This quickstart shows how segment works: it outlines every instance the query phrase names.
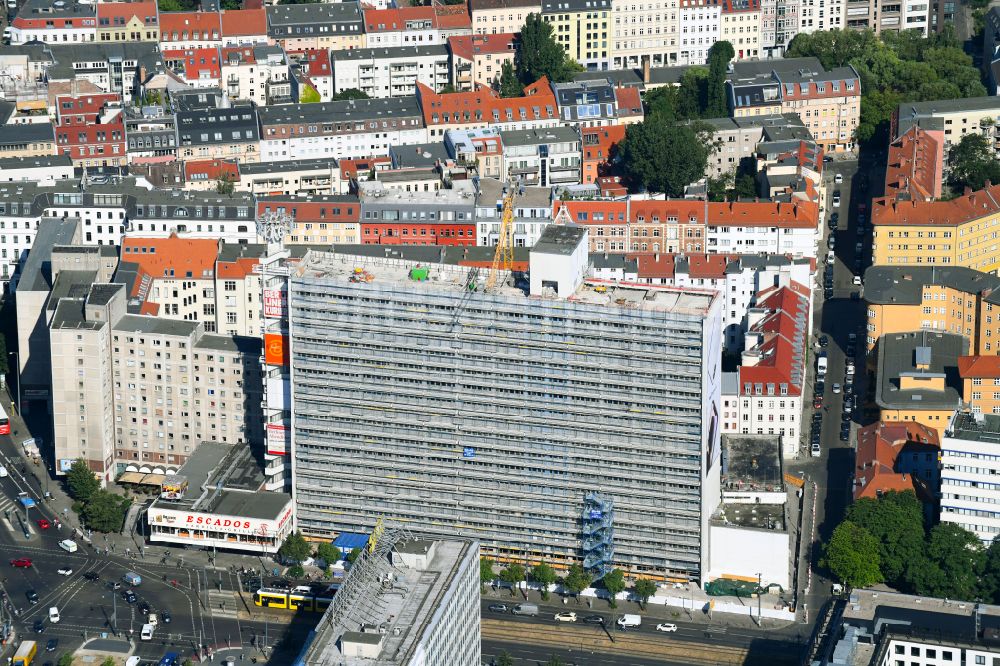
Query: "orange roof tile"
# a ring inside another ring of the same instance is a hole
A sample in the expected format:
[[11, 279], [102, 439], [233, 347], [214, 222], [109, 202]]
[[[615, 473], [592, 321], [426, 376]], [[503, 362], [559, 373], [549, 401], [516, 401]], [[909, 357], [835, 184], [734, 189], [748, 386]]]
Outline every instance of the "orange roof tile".
[[[209, 160], [191, 160], [184, 162], [184, 172], [186, 181], [196, 180], [207, 180], [214, 181], [224, 177], [235, 179], [239, 179], [238, 163], [234, 160], [226, 160], [213, 159]], [[197, 175], [197, 179], [193, 177]]]
[[885, 195], [898, 198], [905, 193], [912, 199], [925, 200], [940, 198], [942, 193], [943, 150], [941, 142], [931, 134], [917, 125], [913, 126], [889, 145], [885, 179]]
[[313, 78], [317, 77], [332, 76], [332, 67], [330, 62], [329, 51], [326, 49], [308, 49], [302, 52], [304, 57], [300, 61], [307, 76]]
[[982, 190], [967, 193], [949, 201], [903, 201], [887, 197], [881, 197], [872, 201], [872, 225], [893, 225], [954, 226], [992, 215], [1000, 212], [1000, 185], [990, 185]]
[[610, 126], [581, 128], [583, 155], [584, 160], [597, 159], [602, 161], [609, 159], [612, 148], [624, 138], [626, 129], [625, 125], [612, 125]]
[[555, 97], [548, 84], [546, 77], [524, 88], [524, 97], [502, 98], [495, 90], [481, 84], [472, 92], [438, 93], [422, 83], [417, 82], [417, 96], [423, 112], [425, 123], [429, 126], [516, 122], [524, 120], [555, 119], [559, 118]]
[[433, 6], [436, 18], [436, 27], [443, 30], [456, 29], [471, 29], [471, 18], [464, 3], [452, 5], [436, 4], [436, 2]]
[[638, 88], [630, 87], [619, 87], [614, 90], [616, 99], [619, 117], [638, 116], [644, 116], [643, 106]]
[[267, 22], [266, 9], [254, 9], [228, 10], [221, 12], [221, 32], [223, 36], [254, 36], [267, 34]]
[[244, 278], [254, 273], [254, 267], [260, 263], [260, 258], [242, 257], [228, 262], [218, 261], [216, 268], [217, 277], [221, 278], [238, 279]]
[[864, 497], [874, 498], [883, 492], [911, 490], [928, 500], [929, 492], [921, 480], [913, 475], [896, 472], [896, 462], [900, 452], [913, 450], [933, 452], [941, 448], [937, 431], [915, 422], [878, 422], [858, 430], [857, 438], [854, 500]]
[[477, 55], [486, 54], [516, 54], [516, 47], [517, 33], [501, 33], [485, 35], [460, 35], [448, 37], [448, 43], [453, 54], [470, 61]]
[[799, 323], [809, 314], [809, 288], [792, 282], [789, 286], [774, 287], [763, 290], [756, 295], [756, 308], [768, 312], [751, 327], [747, 333], [756, 335], [761, 340], [751, 349], [755, 354], [756, 364], [739, 366], [739, 390], [742, 396], [748, 383], [755, 392], [754, 384], [773, 385], [777, 392], [783, 383], [787, 389], [787, 395], [798, 396], [802, 394], [805, 377], [803, 362], [807, 341]]
[[961, 356], [958, 360], [959, 375], [963, 378], [1000, 378], [1000, 356]]
[[199, 48], [177, 49], [163, 49], [162, 54], [165, 62], [171, 67], [180, 70], [187, 81], [196, 81], [202, 79], [202, 73], [207, 73], [209, 79], [217, 79], [221, 77], [221, 67], [218, 47], [201, 47]]
[[160, 278], [181, 279], [210, 279], [214, 274], [214, 268], [218, 253], [218, 241], [210, 239], [181, 238], [174, 234], [167, 238], [151, 238], [127, 237], [123, 239], [121, 249], [121, 261], [139, 264], [139, 269], [155, 280]]

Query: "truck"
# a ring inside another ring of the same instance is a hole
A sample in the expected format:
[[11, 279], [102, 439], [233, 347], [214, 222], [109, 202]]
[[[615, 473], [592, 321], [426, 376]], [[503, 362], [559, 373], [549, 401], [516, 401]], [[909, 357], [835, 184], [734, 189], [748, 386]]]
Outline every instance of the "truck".
[[35, 658], [37, 651], [37, 643], [34, 641], [27, 640], [21, 642], [12, 659], [11, 666], [30, 666]]
[[67, 539], [59, 542], [59, 547], [68, 552], [73, 553], [77, 552], [78, 548], [77, 544], [73, 540]]
[[140, 637], [142, 641], [146, 641], [151, 640], [153, 636], [154, 629], [154, 625], [147, 623], [142, 626]]
[[529, 603], [522, 603], [524, 604], [519, 604], [513, 607], [512, 612], [514, 615], [533, 616], [537, 616], [539, 613], [539, 609], [537, 605]]
[[142, 580], [141, 576], [134, 572], [129, 571], [124, 574], [122, 580], [129, 585], [133, 586], [137, 586], [141, 584]]
[[624, 630], [626, 629], [637, 628], [641, 626], [641, 616], [634, 614], [623, 614], [617, 621], [618, 627]]
[[827, 374], [828, 360], [826, 357], [818, 357], [817, 360], [817, 377], [823, 377]]

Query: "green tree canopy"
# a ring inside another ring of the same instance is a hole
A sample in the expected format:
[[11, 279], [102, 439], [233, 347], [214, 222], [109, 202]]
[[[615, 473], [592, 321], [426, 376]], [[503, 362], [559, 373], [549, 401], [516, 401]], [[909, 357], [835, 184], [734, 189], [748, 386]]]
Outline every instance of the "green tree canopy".
[[625, 176], [633, 190], [645, 190], [655, 193], [662, 192], [673, 198], [683, 196], [685, 186], [703, 177], [710, 152], [710, 131], [689, 125], [676, 125], [659, 122], [655, 117], [628, 126], [624, 139], [618, 145], [618, 153]]
[[925, 532], [924, 527], [923, 506], [912, 491], [884, 493], [879, 499], [863, 498], [854, 503], [847, 511], [846, 518], [857, 525], [862, 525], [879, 542], [879, 564], [885, 581], [898, 588], [906, 589], [905, 577], [909, 567], [925, 558], [924, 547]]
[[617, 595], [625, 590], [624, 573], [619, 569], [613, 569], [601, 579], [610, 596], [609, 603], [612, 608], [617, 608]]
[[87, 526], [92, 530], [103, 533], [120, 532], [122, 528], [129, 507], [131, 503], [129, 499], [104, 490], [97, 490], [83, 503], [83, 519]]
[[940, 523], [930, 531], [928, 546], [928, 556], [936, 565], [942, 574], [938, 580], [932, 579], [932, 585], [920, 593], [940, 597], [968, 600], [976, 599], [980, 586], [980, 578], [986, 559], [986, 553], [982, 543], [976, 535], [953, 523]]
[[517, 77], [514, 66], [510, 60], [503, 63], [499, 81], [499, 93], [501, 97], [506, 98], [520, 97], [523, 93], [523, 90]]
[[989, 603], [995, 604], [1000, 603], [1000, 538], [995, 538], [986, 550], [984, 554], [984, 562], [983, 571], [981, 575], [980, 590], [980, 594], [983, 599]]
[[952, 146], [949, 152], [949, 186], [960, 194], [965, 187], [970, 187], [975, 190], [981, 189], [987, 180], [993, 183], [1000, 183], [1000, 164], [993, 155], [993, 150], [988, 139], [978, 132], [964, 135], [958, 144]]
[[315, 554], [317, 558], [324, 560], [328, 565], [332, 565], [341, 559], [341, 554], [339, 549], [331, 543], [325, 542], [321, 542], [316, 548]]
[[505, 651], [501, 651], [496, 657], [494, 661], [495, 666], [514, 666], [513, 659], [509, 653]]
[[348, 554], [345, 559], [346, 559], [348, 563], [352, 564], [358, 560], [362, 554], [362, 548], [353, 548]]
[[563, 581], [565, 586], [570, 593], [574, 595], [578, 595], [590, 586], [592, 579], [580, 565], [575, 564], [571, 565]]
[[880, 567], [879, 542], [866, 530], [850, 521], [844, 521], [835, 528], [830, 540], [824, 547], [823, 563], [841, 581], [852, 588], [866, 587], [881, 582], [883, 578]]
[[713, 44], [708, 53], [709, 76], [707, 81], [706, 106], [702, 117], [711, 118], [728, 117], [728, 106], [726, 90], [726, 77], [729, 64], [735, 56], [735, 50], [729, 41], [721, 40]]
[[643, 607], [647, 604], [649, 598], [656, 594], [657, 586], [652, 580], [641, 578], [635, 581], [633, 588], [636, 594], [641, 600]]
[[301, 532], [296, 531], [288, 535], [283, 544], [279, 547], [278, 554], [284, 561], [299, 563], [309, 558], [312, 550], [309, 544], [305, 539]]
[[541, 595], [543, 600], [547, 600], [550, 595], [549, 590], [549, 586], [555, 583], [558, 579], [556, 573], [551, 566], [545, 563], [541, 563], [531, 568], [531, 579], [541, 586]]
[[364, 92], [355, 88], [351, 88], [343, 90], [335, 94], [330, 98], [334, 101], [338, 101], [354, 99], [367, 99], [370, 97]]
[[480, 562], [480, 577], [481, 585], [491, 584], [496, 579], [496, 575], [494, 571], [494, 562], [491, 558], [481, 557]]
[[500, 579], [504, 582], [511, 586], [511, 592], [513, 597], [515, 588], [522, 582], [526, 580], [526, 573], [525, 569], [522, 565], [515, 563], [510, 563], [500, 574]]
[[517, 63], [517, 71], [519, 79], [524, 85], [528, 85], [545, 76], [552, 82], [565, 82], [571, 80], [576, 72], [583, 71], [580, 65], [568, 57], [562, 46], [556, 42], [552, 35], [552, 26], [541, 18], [541, 14], [533, 13], [528, 15], [521, 29]]
[[100, 490], [101, 484], [87, 464], [81, 457], [73, 462], [66, 475], [66, 480], [69, 492], [72, 497], [79, 502], [87, 502], [93, 494]]
[[72, 654], [68, 653], [64, 653], [57, 662], [58, 666], [73, 666], [74, 662], [74, 658]]

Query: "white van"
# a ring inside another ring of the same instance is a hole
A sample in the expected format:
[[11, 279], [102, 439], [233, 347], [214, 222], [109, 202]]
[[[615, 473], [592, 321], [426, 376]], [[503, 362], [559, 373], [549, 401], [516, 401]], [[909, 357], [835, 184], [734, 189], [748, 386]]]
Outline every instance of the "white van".
[[8, 477], [8, 471], [5, 466], [0, 465], [0, 478], [4, 478]]
[[60, 547], [68, 552], [73, 553], [77, 552], [78, 548], [77, 544], [73, 540], [65, 539], [67, 540], [60, 541], [59, 544]]
[[54, 606], [49, 608], [48, 615], [49, 613], [49, 621], [52, 623], [56, 623], [60, 622], [60, 615], [59, 611], [57, 607]]
[[141, 640], [147, 641], [152, 639], [154, 630], [154, 625], [146, 623], [142, 627], [140, 636]]
[[617, 623], [620, 629], [637, 628], [641, 626], [641, 616], [634, 614], [624, 614], [618, 619]]

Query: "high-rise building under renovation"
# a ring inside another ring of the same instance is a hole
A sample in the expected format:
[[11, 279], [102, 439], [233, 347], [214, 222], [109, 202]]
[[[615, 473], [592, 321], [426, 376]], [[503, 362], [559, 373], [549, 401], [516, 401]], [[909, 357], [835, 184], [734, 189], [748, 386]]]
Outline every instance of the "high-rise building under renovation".
[[531, 250], [529, 261], [491, 283], [490, 250], [472, 262], [467, 248], [338, 247], [336, 252], [308, 252], [289, 279], [289, 336], [292, 401], [292, 471], [299, 529], [314, 536], [370, 530], [380, 515], [420, 535], [473, 538], [495, 559], [533, 563], [544, 559], [558, 566], [581, 562], [596, 576], [612, 565], [651, 575], [701, 578], [707, 556], [707, 523], [719, 500], [720, 303], [715, 291], [618, 284], [589, 277], [586, 230], [575, 226], [552, 225]]

